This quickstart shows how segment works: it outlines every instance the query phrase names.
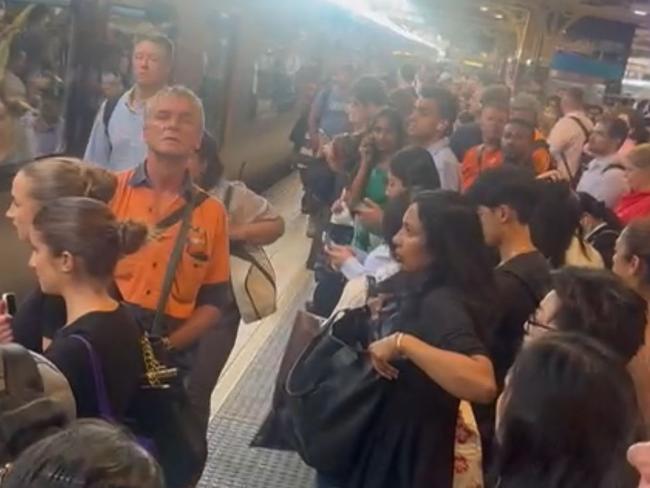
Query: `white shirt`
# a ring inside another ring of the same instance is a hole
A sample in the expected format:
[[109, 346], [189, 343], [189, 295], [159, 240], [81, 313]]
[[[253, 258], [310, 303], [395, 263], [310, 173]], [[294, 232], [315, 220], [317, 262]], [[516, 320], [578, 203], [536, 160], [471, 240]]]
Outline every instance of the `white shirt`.
[[[593, 124], [584, 112], [576, 111], [567, 114], [558, 121], [553, 128], [547, 140], [552, 154], [556, 159], [558, 163], [558, 169], [567, 177], [573, 178], [579, 169], [581, 156], [585, 145], [588, 141], [586, 136], [583, 130], [574, 118], [578, 118], [590, 133], [593, 129]], [[570, 176], [564, 163], [565, 158], [571, 173]]]
[[445, 190], [460, 191], [460, 164], [450, 147], [449, 138], [443, 138], [427, 148], [433, 159], [438, 172], [441, 185], [441, 189]]

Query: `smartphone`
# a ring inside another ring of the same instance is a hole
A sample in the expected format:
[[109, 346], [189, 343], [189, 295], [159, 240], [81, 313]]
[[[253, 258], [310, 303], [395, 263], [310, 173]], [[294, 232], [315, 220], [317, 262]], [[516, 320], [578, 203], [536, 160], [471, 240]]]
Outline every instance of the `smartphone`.
[[331, 247], [333, 243], [332, 239], [330, 235], [327, 231], [324, 231], [322, 235], [322, 242], [325, 248], [327, 248]]
[[5, 304], [6, 308], [6, 313], [12, 316], [16, 315], [17, 309], [17, 304], [16, 295], [13, 293], [3, 293], [2, 296], [2, 300]]

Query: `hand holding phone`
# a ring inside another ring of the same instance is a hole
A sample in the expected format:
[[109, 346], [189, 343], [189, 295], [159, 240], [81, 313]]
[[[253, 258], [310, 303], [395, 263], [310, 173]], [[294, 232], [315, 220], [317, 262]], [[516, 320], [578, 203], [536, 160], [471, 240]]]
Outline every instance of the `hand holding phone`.
[[3, 294], [0, 303], [0, 344], [5, 344], [13, 342], [12, 316], [16, 311], [16, 302], [14, 294]]

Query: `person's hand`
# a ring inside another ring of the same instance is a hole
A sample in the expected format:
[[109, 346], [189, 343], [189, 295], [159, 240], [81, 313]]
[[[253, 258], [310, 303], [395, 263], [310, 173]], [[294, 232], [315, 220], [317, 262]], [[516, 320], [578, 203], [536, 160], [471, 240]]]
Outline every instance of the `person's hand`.
[[377, 229], [381, 229], [383, 220], [383, 215], [384, 213], [381, 207], [377, 203], [367, 198], [356, 209], [356, 213], [360, 223], [367, 229], [375, 230]]
[[399, 357], [399, 352], [397, 346], [397, 341], [399, 334], [394, 334], [378, 341], [373, 342], [368, 348], [368, 349], [373, 367], [379, 375], [389, 380], [396, 380], [399, 375], [399, 370], [389, 363]]
[[538, 180], [545, 180], [549, 181], [556, 182], [562, 181], [567, 179], [564, 174], [557, 170], [552, 170], [539, 174], [537, 177]]
[[329, 258], [330, 264], [333, 268], [337, 269], [341, 268], [343, 264], [347, 259], [355, 257], [355, 253], [351, 248], [347, 246], [343, 246], [335, 244], [330, 244], [329, 246], [325, 247], [325, 251]]
[[368, 135], [363, 138], [359, 147], [359, 151], [361, 158], [361, 163], [368, 164], [372, 163], [375, 155], [376, 149], [374, 137], [372, 135]]
[[0, 300], [0, 344], [7, 344], [13, 342], [12, 317], [7, 313], [6, 304], [4, 301]]
[[636, 443], [630, 447], [627, 453], [628, 462], [640, 473], [640, 481], [639, 488], [650, 488], [650, 442]]

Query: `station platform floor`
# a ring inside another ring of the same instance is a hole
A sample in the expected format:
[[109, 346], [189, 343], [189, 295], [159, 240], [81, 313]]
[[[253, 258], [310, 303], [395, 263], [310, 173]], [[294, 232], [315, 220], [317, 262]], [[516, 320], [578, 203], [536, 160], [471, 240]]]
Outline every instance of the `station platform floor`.
[[208, 462], [201, 481], [198, 486], [202, 488], [307, 488], [313, 485], [314, 472], [304, 464], [296, 454], [248, 447], [269, 409], [277, 371], [296, 312], [303, 307], [313, 288], [313, 274], [305, 268], [310, 243], [305, 234], [308, 219], [300, 213], [301, 186], [298, 175], [294, 173], [285, 178], [268, 190], [265, 195], [285, 219], [286, 229], [284, 236], [266, 249], [276, 271], [278, 290], [278, 310], [273, 316], [254, 324], [241, 324], [236, 344], [212, 397], [212, 416], [208, 434], [209, 451]]

